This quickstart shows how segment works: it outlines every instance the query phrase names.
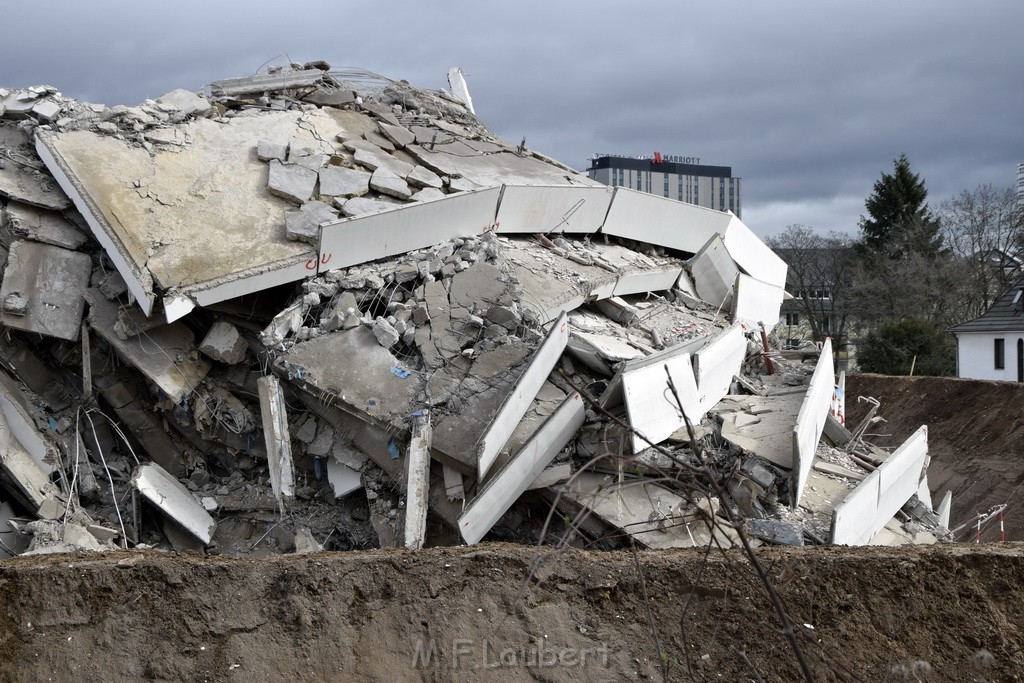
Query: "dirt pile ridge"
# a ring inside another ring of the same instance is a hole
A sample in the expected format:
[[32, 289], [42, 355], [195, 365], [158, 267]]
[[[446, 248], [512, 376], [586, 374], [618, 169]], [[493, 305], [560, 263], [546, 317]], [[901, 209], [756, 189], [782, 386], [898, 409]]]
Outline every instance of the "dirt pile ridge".
[[[349, 680], [384, 681], [499, 680], [624, 680], [661, 678], [643, 599], [644, 590], [631, 552], [600, 553], [572, 550], [541, 566], [516, 604], [537, 550], [502, 544], [486, 544], [472, 548], [334, 553], [259, 559], [230, 559], [156, 553], [44, 556], [0, 562], [0, 678], [7, 680]], [[817, 680], [912, 680], [901, 674], [923, 660], [933, 673], [926, 680], [1019, 680], [1024, 663], [1019, 625], [1024, 617], [1024, 546], [1009, 544], [884, 548], [761, 549], [761, 556], [790, 611]], [[741, 554], [684, 550], [640, 553], [650, 611], [673, 680], [754, 680], [752, 665], [768, 681], [798, 681], [798, 670], [760, 585]]]
[[[847, 376], [847, 425], [853, 428], [867, 412], [868, 403], [857, 403], [857, 395], [875, 397], [881, 402], [879, 413], [888, 421], [872, 431], [889, 435], [870, 439], [882, 447], [896, 447], [924, 423], [929, 427], [929, 451], [932, 459], [928, 472], [929, 485], [936, 506], [947, 489], [953, 491], [951, 521], [953, 527], [997, 504], [1009, 503], [1005, 516], [1007, 540], [1024, 541], [1024, 384], [935, 377], [903, 377], [863, 374]], [[983, 540], [997, 541], [1000, 537], [998, 523], [983, 531]]]

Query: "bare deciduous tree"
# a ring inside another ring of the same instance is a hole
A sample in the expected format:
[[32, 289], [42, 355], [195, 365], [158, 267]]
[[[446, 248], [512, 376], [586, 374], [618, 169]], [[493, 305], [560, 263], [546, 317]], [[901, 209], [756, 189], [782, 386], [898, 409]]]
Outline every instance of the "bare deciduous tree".
[[789, 226], [780, 234], [767, 238], [766, 242], [788, 265], [787, 288], [795, 298], [795, 307], [807, 319], [814, 341], [821, 341], [830, 336], [837, 349], [845, 344], [851, 311], [848, 295], [854, 266], [853, 241], [851, 236], [834, 231], [822, 236], [807, 226], [794, 224]]
[[940, 207], [941, 225], [945, 246], [966, 263], [970, 289], [970, 310], [966, 311], [965, 320], [979, 315], [994, 303], [1020, 276], [1020, 261], [1024, 231], [1024, 215], [1013, 187], [996, 187], [991, 184], [983, 184], [972, 190], [965, 190], [942, 203]]

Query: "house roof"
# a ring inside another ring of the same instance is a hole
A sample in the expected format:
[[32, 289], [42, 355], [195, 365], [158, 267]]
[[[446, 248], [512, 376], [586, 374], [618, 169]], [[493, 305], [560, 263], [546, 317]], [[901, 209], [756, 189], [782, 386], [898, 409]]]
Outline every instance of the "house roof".
[[950, 328], [949, 331], [955, 334], [979, 332], [1024, 331], [1024, 278], [1016, 283], [982, 315], [974, 319]]

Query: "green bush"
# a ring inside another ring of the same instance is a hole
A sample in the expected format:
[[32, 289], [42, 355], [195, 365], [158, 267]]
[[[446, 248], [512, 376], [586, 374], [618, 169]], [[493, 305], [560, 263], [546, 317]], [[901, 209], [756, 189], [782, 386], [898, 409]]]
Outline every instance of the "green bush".
[[858, 361], [861, 371], [893, 375], [908, 375], [914, 362], [914, 375], [950, 376], [955, 374], [955, 349], [953, 340], [940, 330], [924, 322], [914, 319], [905, 319], [884, 324], [868, 334], [858, 349]]

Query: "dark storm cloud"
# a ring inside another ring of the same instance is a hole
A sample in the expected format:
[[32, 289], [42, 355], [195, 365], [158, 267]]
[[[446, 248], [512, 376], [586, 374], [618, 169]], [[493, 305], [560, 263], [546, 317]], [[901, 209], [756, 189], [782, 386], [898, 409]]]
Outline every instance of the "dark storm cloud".
[[321, 2], [274, 3], [259, 1], [232, 4], [188, 1], [173, 3], [57, 2], [13, 5], [4, 10], [4, 38], [0, 43], [0, 85], [51, 83], [74, 97], [111, 104], [133, 103], [178, 87], [197, 89], [214, 79], [254, 72], [267, 61], [326, 59], [336, 65], [359, 66], [426, 87], [446, 87], [446, 69], [457, 64], [467, 73], [479, 116], [495, 131], [513, 142], [526, 135], [528, 144], [582, 170], [592, 152], [693, 154], [706, 163], [728, 165], [744, 180], [744, 219], [759, 234], [771, 234], [791, 223], [853, 230], [874, 180], [904, 151], [927, 182], [933, 202], [982, 182], [1010, 185], [1024, 153], [1020, 112], [1024, 110], [1024, 89], [1019, 85], [1024, 49], [1017, 33], [1024, 17], [1024, 4], [1011, 0], [969, 4], [947, 1], [829, 3], [741, 2], [703, 6], [676, 2], [371, 3]]

